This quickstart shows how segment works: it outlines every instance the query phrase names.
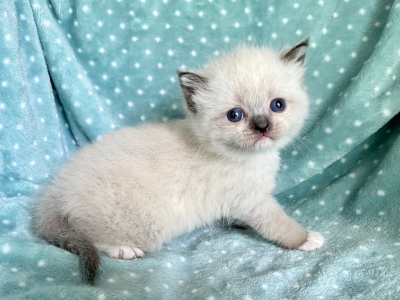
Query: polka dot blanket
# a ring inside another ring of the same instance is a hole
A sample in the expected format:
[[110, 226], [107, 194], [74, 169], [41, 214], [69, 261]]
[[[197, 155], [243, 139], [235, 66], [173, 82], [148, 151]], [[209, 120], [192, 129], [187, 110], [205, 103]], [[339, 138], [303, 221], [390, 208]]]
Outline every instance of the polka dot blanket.
[[[400, 0], [298, 0], [282, 1], [198, 0], [176, 1], [80, 0], [2, 0], [0, 6], [0, 299], [341, 299], [400, 299], [400, 128]], [[32, 193], [43, 184], [76, 149], [113, 130], [146, 122], [183, 117], [182, 101], [175, 70], [201, 67], [208, 59], [244, 41], [279, 49], [308, 37], [310, 42], [306, 60], [307, 71], [305, 79], [311, 101], [311, 116], [301, 139], [282, 151], [282, 165], [275, 194], [288, 213], [307, 228], [318, 230], [326, 237], [325, 246], [313, 253], [284, 250], [264, 240], [253, 231], [230, 228], [220, 223], [174, 239], [159, 252], [134, 261], [120, 261], [104, 257], [97, 284], [92, 286], [81, 283], [76, 256], [46, 243], [31, 234], [29, 227], [29, 207]]]

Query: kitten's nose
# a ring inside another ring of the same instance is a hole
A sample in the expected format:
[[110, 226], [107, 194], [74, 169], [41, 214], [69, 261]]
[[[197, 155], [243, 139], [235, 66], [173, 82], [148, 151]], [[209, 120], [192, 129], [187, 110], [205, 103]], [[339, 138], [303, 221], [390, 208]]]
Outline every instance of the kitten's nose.
[[270, 126], [270, 123], [268, 117], [263, 115], [257, 115], [259, 116], [254, 116], [252, 119], [253, 128], [258, 131], [262, 133], [266, 132]]

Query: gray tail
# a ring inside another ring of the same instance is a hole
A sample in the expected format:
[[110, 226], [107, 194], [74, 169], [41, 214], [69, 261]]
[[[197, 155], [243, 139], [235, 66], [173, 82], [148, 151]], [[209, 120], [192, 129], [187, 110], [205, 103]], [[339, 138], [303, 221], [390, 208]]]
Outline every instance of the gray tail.
[[59, 216], [57, 222], [57, 228], [54, 228], [54, 235], [44, 237], [48, 242], [58, 247], [66, 250], [79, 256], [79, 265], [83, 281], [93, 284], [97, 273], [101, 263], [101, 259], [99, 253], [93, 243], [84, 235], [76, 231], [69, 226], [67, 218]]

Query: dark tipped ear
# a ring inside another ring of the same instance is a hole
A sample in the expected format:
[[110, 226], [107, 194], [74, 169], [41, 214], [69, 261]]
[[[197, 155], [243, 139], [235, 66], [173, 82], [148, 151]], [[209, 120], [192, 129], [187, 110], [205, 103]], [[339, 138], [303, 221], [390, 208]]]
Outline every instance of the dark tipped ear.
[[181, 88], [189, 110], [193, 113], [197, 113], [197, 109], [196, 104], [193, 99], [193, 96], [200, 90], [206, 88], [207, 82], [207, 78], [191, 72], [183, 71], [177, 71], [179, 79]]
[[281, 53], [281, 59], [284, 61], [298, 63], [303, 66], [305, 58], [307, 49], [309, 44], [309, 38], [308, 38], [293, 46], [291, 49], [287, 50], [283, 50]]

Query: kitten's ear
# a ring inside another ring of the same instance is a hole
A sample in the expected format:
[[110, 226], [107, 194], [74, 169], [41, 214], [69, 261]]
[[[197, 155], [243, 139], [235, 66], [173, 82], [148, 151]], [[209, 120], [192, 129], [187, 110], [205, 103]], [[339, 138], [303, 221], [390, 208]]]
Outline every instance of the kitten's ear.
[[193, 96], [200, 90], [205, 90], [207, 83], [208, 79], [195, 73], [185, 71], [181, 71], [177, 70], [177, 72], [179, 79], [181, 88], [189, 110], [193, 113], [197, 113], [197, 109], [196, 104], [193, 99]]
[[302, 66], [304, 63], [305, 58], [307, 49], [309, 44], [309, 38], [306, 39], [300, 42], [288, 50], [283, 50], [280, 54], [283, 61], [298, 63]]

